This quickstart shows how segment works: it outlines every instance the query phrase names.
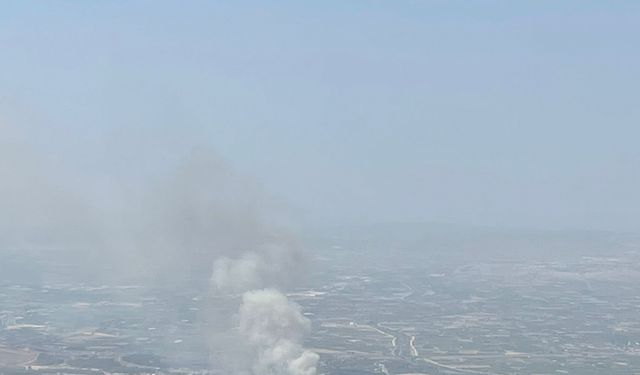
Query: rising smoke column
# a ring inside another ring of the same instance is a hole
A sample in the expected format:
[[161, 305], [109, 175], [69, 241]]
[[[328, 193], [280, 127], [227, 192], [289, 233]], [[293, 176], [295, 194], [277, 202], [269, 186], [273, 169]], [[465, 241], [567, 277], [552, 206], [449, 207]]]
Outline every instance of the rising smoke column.
[[[149, 206], [162, 208], [154, 218], [154, 224], [145, 229], [164, 234], [159, 243], [169, 244], [170, 255], [177, 248], [187, 249], [196, 263], [211, 259], [212, 268], [210, 280], [217, 310], [211, 317], [213, 327], [211, 331], [218, 356], [213, 360], [225, 367], [228, 373], [242, 375], [315, 375], [319, 355], [302, 348], [303, 338], [310, 329], [310, 321], [303, 316], [298, 305], [290, 301], [279, 289], [293, 281], [304, 260], [303, 251], [270, 204], [268, 197], [232, 171], [220, 159], [205, 155], [193, 156], [159, 194], [160, 199], [154, 199]], [[162, 200], [171, 196], [169, 208]], [[171, 257], [172, 261], [180, 257]]]
[[243, 292], [238, 310], [234, 320], [238, 330], [233, 331], [234, 338], [244, 349], [244, 355], [248, 357], [250, 366], [237, 365], [229, 371], [239, 374], [270, 375], [315, 375], [319, 357], [316, 353], [303, 349], [302, 342], [305, 335], [310, 329], [310, 321], [301, 313], [300, 306], [290, 300], [282, 293], [275, 288], [255, 289], [266, 286], [276, 285], [288, 271], [288, 267], [294, 265], [293, 260], [297, 257], [295, 249], [270, 245], [262, 249], [263, 253], [248, 252], [235, 259], [224, 257], [215, 261], [212, 282], [218, 292], [230, 291]]

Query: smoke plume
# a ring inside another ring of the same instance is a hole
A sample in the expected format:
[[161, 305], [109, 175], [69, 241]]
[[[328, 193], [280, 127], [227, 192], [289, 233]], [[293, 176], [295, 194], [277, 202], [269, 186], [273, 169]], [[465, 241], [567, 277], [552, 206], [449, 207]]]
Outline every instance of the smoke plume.
[[314, 375], [319, 356], [303, 349], [302, 341], [311, 324], [301, 313], [298, 306], [277, 290], [291, 284], [303, 260], [301, 248], [266, 195], [250, 180], [237, 175], [224, 161], [206, 148], [150, 147], [159, 143], [152, 137], [128, 140], [139, 152], [123, 152], [124, 146], [110, 148], [130, 155], [123, 165], [115, 155], [111, 165], [110, 155], [67, 154], [67, 160], [102, 160], [101, 165], [76, 167], [65, 163], [54, 165], [36, 154], [26, 138], [15, 136], [14, 128], [0, 127], [0, 212], [0, 251], [8, 249], [24, 253], [37, 249], [37, 259], [50, 258], [77, 265], [74, 269], [84, 272], [80, 277], [102, 277], [101, 282], [125, 282], [129, 278], [176, 287], [179, 281], [209, 289], [212, 309], [207, 322], [214, 366], [235, 374], [272, 375]]

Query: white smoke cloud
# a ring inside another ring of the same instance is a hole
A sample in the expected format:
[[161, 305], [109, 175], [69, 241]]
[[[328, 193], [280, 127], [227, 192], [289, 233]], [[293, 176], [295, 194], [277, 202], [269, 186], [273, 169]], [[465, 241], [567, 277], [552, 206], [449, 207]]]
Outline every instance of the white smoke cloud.
[[[223, 257], [215, 262], [211, 281], [217, 292], [244, 292], [236, 317], [237, 335], [234, 340], [247, 347], [244, 355], [249, 357], [250, 366], [238, 366], [239, 361], [234, 361], [235, 367], [227, 370], [235, 374], [272, 375], [315, 375], [319, 358], [317, 354], [303, 348], [302, 341], [311, 328], [311, 323], [302, 313], [299, 305], [291, 301], [282, 293], [276, 289], [255, 289], [260, 287], [278, 285], [291, 276], [298, 254], [297, 249], [284, 246], [269, 245], [261, 248], [262, 253], [248, 252], [235, 259]], [[222, 345], [228, 345], [230, 339], [226, 338]]]
[[310, 328], [310, 321], [303, 316], [298, 305], [288, 300], [286, 296], [274, 289], [247, 291], [243, 296], [239, 312], [239, 332], [255, 352], [256, 359], [253, 365], [252, 370], [255, 375], [277, 375], [281, 374], [298, 375], [315, 375], [317, 364], [319, 358], [317, 354], [302, 348], [301, 341]]

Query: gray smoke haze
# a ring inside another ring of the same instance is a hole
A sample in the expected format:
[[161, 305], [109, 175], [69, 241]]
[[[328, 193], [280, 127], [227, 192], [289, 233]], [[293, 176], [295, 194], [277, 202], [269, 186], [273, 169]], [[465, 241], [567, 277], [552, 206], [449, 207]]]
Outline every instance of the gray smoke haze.
[[53, 172], [54, 166], [30, 147], [19, 130], [0, 122], [0, 244], [4, 247], [32, 249], [37, 248], [52, 248], [62, 246], [70, 249], [87, 240], [96, 241], [98, 236], [95, 231], [96, 227], [89, 224], [92, 215], [90, 205], [64, 183], [66, 177], [60, 172]]
[[[149, 172], [133, 156], [129, 166], [118, 167], [119, 172], [87, 171], [53, 162], [15, 128], [4, 126], [0, 130], [0, 206], [0, 233], [3, 247], [58, 252], [69, 260], [96, 259], [117, 277], [142, 276], [156, 277], [172, 273], [188, 272], [200, 267], [202, 279], [209, 279], [213, 262], [221, 256], [233, 257], [268, 245], [286, 243], [297, 255], [298, 249], [294, 238], [284, 226], [281, 213], [256, 183], [233, 172], [226, 162], [208, 148], [200, 146], [188, 150], [167, 148], [152, 150], [141, 146], [144, 159], [155, 159], [154, 172]], [[102, 158], [117, 160], [123, 149], [115, 147], [112, 155], [105, 153]], [[140, 139], [140, 145], [154, 143], [147, 139]], [[167, 162], [166, 154], [180, 155]], [[289, 253], [289, 263], [299, 260]], [[79, 160], [92, 155], [73, 155]]]
[[[298, 307], [277, 289], [293, 283], [304, 259], [301, 247], [288, 228], [281, 213], [256, 183], [233, 172], [227, 163], [206, 147], [195, 147], [187, 150], [167, 148], [153, 150], [146, 147], [144, 157], [166, 162], [155, 162], [153, 174], [138, 169], [134, 160], [127, 173], [95, 175], [53, 164], [37, 151], [16, 129], [3, 125], [0, 144], [0, 243], [2, 249], [57, 257], [88, 274], [110, 282], [120, 282], [131, 279], [173, 285], [187, 279], [210, 288], [211, 311], [208, 335], [212, 344], [212, 359], [233, 373], [263, 375], [269, 374], [314, 375], [318, 356], [302, 348], [302, 339], [311, 326]], [[183, 155], [172, 160], [165, 158], [167, 154]]]

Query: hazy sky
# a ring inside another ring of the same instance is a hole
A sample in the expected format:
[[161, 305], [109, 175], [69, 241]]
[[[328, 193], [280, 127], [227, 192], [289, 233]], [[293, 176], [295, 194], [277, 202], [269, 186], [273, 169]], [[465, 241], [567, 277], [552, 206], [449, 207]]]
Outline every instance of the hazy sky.
[[640, 231], [640, 1], [287, 1], [169, 2], [153, 1], [4, 1], [0, 6], [0, 120], [16, 129], [54, 164], [97, 176], [123, 171], [144, 175], [155, 168], [158, 149], [169, 160], [193, 145], [211, 145], [243, 174], [252, 176], [303, 218], [316, 223], [334, 223], [403, 220], [441, 221], [491, 225], [554, 228], [586, 228]]

